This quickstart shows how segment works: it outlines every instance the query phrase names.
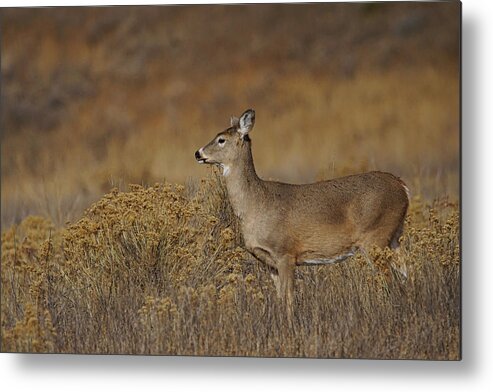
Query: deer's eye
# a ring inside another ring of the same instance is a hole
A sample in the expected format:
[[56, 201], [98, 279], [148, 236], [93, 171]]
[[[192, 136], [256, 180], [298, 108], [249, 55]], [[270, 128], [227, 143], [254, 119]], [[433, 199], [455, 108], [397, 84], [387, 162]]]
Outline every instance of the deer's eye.
[[223, 145], [225, 143], [225, 139], [223, 138], [219, 138], [218, 140], [218, 144]]

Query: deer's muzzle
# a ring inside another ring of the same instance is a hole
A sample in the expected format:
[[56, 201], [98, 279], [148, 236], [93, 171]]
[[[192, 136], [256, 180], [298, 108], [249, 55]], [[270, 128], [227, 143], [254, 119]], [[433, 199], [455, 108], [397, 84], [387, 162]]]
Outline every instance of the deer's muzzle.
[[200, 163], [204, 163], [206, 162], [206, 158], [202, 157], [200, 149], [199, 151], [198, 149], [195, 153], [195, 157], [198, 162]]

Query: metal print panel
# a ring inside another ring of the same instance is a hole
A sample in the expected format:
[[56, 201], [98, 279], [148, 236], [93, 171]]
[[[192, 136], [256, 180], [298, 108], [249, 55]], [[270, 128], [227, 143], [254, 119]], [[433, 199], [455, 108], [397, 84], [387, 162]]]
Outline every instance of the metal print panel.
[[1, 64], [1, 232], [1, 338], [2, 352], [340, 358], [460, 360], [460, 25], [460, 2], [421, 2], [45, 8], [2, 9]]

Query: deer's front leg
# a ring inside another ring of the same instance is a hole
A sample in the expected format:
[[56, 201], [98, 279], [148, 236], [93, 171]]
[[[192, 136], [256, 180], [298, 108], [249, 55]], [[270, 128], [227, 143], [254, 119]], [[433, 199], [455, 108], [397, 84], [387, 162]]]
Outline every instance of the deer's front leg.
[[291, 323], [293, 319], [294, 313], [294, 292], [295, 274], [294, 276], [295, 265], [294, 260], [289, 256], [287, 255], [280, 258], [278, 268], [279, 278], [279, 282], [281, 297], [283, 301], [286, 308], [286, 314], [289, 322]]
[[256, 247], [250, 252], [258, 259], [265, 263], [274, 270], [277, 270], [277, 274], [271, 272], [271, 275], [279, 297], [284, 304], [286, 311], [286, 315], [290, 323], [292, 322], [294, 313], [294, 277], [295, 261], [291, 256], [287, 255], [274, 258], [271, 253], [261, 248]]
[[258, 259], [266, 264], [272, 269], [278, 270], [277, 269], [277, 263], [268, 251], [262, 248], [256, 247], [249, 251]]
[[250, 252], [258, 259], [267, 265], [271, 270], [271, 274], [270, 274], [277, 292], [278, 298], [282, 298], [281, 288], [279, 276], [278, 271], [278, 266], [276, 261], [274, 260], [269, 252], [261, 248], [256, 247]]

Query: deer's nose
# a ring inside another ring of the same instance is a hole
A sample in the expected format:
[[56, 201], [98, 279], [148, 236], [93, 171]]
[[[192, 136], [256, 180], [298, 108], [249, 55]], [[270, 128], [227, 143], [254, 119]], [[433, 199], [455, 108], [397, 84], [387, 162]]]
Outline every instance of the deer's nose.
[[199, 150], [198, 149], [195, 153], [195, 157], [197, 161], [198, 160], [202, 158], [201, 157]]

